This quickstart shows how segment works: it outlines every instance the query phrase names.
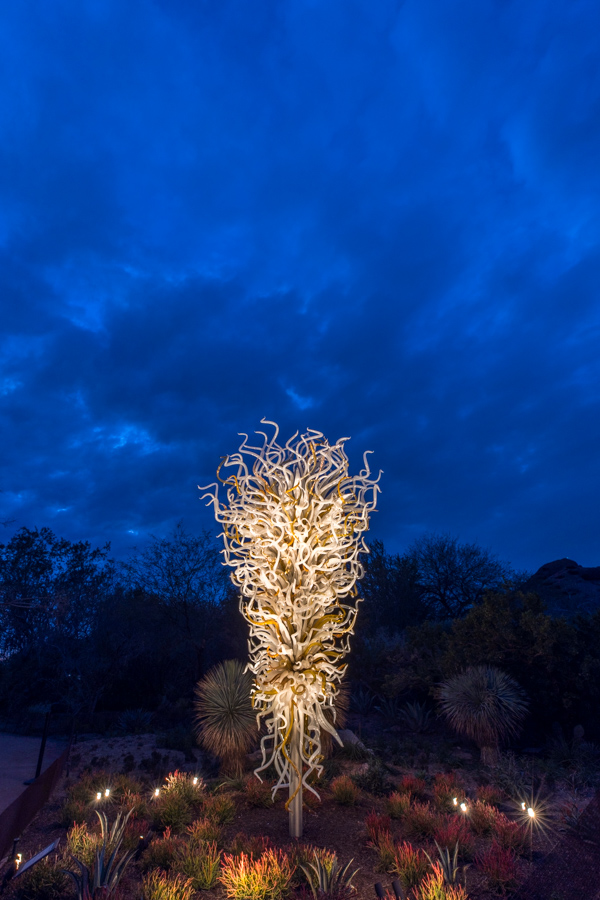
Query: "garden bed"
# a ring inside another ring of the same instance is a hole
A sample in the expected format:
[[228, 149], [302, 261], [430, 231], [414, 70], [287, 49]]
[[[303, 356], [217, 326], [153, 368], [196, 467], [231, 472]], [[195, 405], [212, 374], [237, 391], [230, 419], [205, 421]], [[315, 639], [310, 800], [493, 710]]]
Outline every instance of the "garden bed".
[[[307, 796], [302, 842], [290, 841], [283, 796], [272, 805], [269, 792], [249, 772], [242, 781], [216, 779], [205, 783], [191, 753], [158, 748], [153, 734], [126, 738], [92, 739], [74, 745], [69, 776], [24, 834], [18, 848], [25, 860], [56, 838], [61, 836], [60, 865], [69, 865], [67, 847], [85, 853], [85, 835], [99, 834], [99, 824], [94, 808], [102, 809], [112, 823], [119, 810], [134, 809], [127, 827], [125, 846], [136, 850], [143, 835], [150, 843], [128, 867], [119, 889], [120, 900], [141, 899], [143, 879], [153, 870], [168, 871], [167, 879], [191, 869], [183, 860], [213, 843], [216, 856], [221, 850], [220, 871], [212, 888], [196, 892], [208, 900], [226, 898], [226, 887], [217, 879], [242, 851], [256, 859], [271, 849], [292, 866], [314, 860], [314, 850], [334, 852], [343, 866], [352, 860], [350, 871], [359, 869], [352, 882], [356, 900], [372, 900], [377, 880], [390, 890], [392, 879], [402, 874], [408, 845], [423, 863], [422, 849], [435, 859], [438, 853], [433, 840], [452, 848], [459, 838], [460, 866], [467, 865], [466, 888], [471, 900], [489, 900], [503, 890], [509, 893], [524, 884], [559, 838], [557, 815], [547, 816], [550, 832], [530, 831], [526, 815], [522, 826], [523, 812], [514, 798], [484, 783], [485, 775], [468, 759], [470, 751], [454, 747], [454, 765], [420, 757], [420, 769], [398, 765], [399, 756], [389, 752], [386, 765], [352, 747], [327, 762], [326, 776], [317, 786], [322, 802]], [[15, 880], [6, 895], [29, 900], [53, 900], [31, 876]], [[306, 900], [311, 894], [299, 867], [289, 889]], [[555, 792], [549, 809], [557, 810], [565, 801], [560, 792]], [[75, 896], [68, 882], [55, 897]], [[52, 867], [38, 864], [38, 883]], [[164, 779], [178, 768], [179, 776]]]

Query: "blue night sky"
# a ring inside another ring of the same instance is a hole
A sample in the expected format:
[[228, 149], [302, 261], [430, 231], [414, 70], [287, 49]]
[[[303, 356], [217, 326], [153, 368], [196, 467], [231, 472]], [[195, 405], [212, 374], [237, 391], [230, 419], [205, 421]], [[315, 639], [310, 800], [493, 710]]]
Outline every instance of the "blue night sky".
[[239, 432], [256, 430], [263, 416], [278, 421], [285, 439], [297, 429], [320, 428], [332, 441], [349, 434], [353, 468], [370, 448], [372, 465], [385, 471], [372, 533], [398, 552], [425, 531], [447, 532], [482, 545], [519, 568], [534, 568], [567, 555], [584, 565], [599, 565], [600, 457], [600, 25], [597, 0], [404, 0], [52, 0], [18, 0], [0, 11], [0, 233], [1, 389], [0, 512], [2, 542], [19, 526], [50, 526], [59, 536], [111, 544], [117, 557], [183, 521], [188, 530], [217, 529], [196, 488], [212, 480], [220, 457], [237, 449]]

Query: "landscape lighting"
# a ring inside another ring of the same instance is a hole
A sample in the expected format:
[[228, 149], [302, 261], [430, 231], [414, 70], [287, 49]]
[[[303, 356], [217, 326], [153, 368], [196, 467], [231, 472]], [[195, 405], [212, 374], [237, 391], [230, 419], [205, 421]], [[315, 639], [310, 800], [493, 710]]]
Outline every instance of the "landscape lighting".
[[154, 796], [159, 796], [160, 790], [161, 789], [157, 788], [154, 791]]
[[97, 792], [96, 797], [97, 800], [101, 800], [102, 796], [102, 794], [99, 790], [99, 792]]
[[528, 807], [527, 809], [527, 813], [529, 817], [533, 819], [535, 816], [535, 812], [533, 808], [532, 807]]
[[[264, 718], [267, 734], [261, 739], [262, 761], [256, 776], [273, 764], [278, 777], [272, 795], [282, 788], [289, 788], [290, 836], [302, 836], [302, 787], [319, 796], [307, 779], [315, 771], [322, 772], [321, 732], [328, 732], [341, 743], [334, 726], [336, 715], [335, 702], [346, 666], [341, 660], [347, 654], [357, 612], [356, 603], [344, 603], [345, 598], [358, 596], [356, 585], [364, 571], [357, 557], [367, 550], [361, 535], [368, 529], [369, 516], [376, 506], [379, 478], [373, 479], [364, 453], [364, 467], [358, 476], [349, 476], [344, 437], [331, 446], [321, 432], [311, 430], [292, 437], [283, 447], [277, 443], [278, 425], [263, 418], [262, 422], [276, 429], [271, 439], [262, 431], [263, 446], [250, 446], [247, 434], [237, 453], [224, 458], [217, 472], [218, 481], [227, 487], [227, 503], [219, 503], [219, 484], [210, 485], [209, 502], [214, 505], [215, 517], [223, 526], [224, 564], [233, 567], [232, 581], [241, 591], [240, 609], [250, 627], [248, 668], [255, 674], [252, 698], [259, 725]], [[234, 473], [224, 480], [220, 476], [221, 468], [234, 467]]]
[[19, 853], [16, 855], [15, 862], [15, 866], [16, 870], [18, 870], [22, 861], [22, 855], [23, 854]]
[[521, 808], [524, 812], [527, 808], [527, 806], [525, 802], [522, 802], [521, 804]]
[[108, 798], [110, 793], [110, 789], [108, 788], [106, 788], [104, 792], [104, 796]]
[[456, 806], [458, 805], [458, 799], [459, 798], [455, 797], [453, 799], [453, 805]]
[[197, 785], [198, 781], [198, 777], [196, 775], [193, 779], [193, 784], [196, 785]]
[[463, 801], [460, 805], [460, 808], [464, 814], [465, 813], [467, 812], [467, 804], [464, 802]]

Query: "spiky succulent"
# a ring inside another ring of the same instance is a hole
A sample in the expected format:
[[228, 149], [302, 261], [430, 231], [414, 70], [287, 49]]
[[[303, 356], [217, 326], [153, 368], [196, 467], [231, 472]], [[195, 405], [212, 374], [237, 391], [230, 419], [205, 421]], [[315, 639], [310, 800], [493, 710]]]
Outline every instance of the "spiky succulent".
[[494, 763], [500, 742], [518, 733], [520, 725], [527, 712], [527, 701], [524, 692], [512, 677], [493, 666], [469, 667], [461, 673], [448, 679], [438, 687], [438, 696], [441, 712], [456, 731], [474, 740], [482, 751], [482, 762]]
[[243, 755], [250, 750], [257, 739], [258, 734], [255, 713], [252, 706], [251, 693], [253, 681], [252, 674], [245, 671], [243, 664], [236, 660], [226, 660], [212, 668], [196, 686], [196, 722], [199, 741], [203, 747], [221, 760], [224, 774], [241, 775]]

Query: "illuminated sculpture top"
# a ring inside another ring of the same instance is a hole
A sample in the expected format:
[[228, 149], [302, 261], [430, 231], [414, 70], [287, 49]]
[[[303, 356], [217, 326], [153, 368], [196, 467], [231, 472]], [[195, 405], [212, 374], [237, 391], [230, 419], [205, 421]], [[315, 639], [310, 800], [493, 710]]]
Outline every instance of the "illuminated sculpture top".
[[[227, 504], [219, 503], [217, 484], [209, 495], [217, 519], [223, 526], [225, 564], [233, 567], [232, 579], [242, 592], [241, 610], [250, 626], [250, 668], [256, 677], [252, 700], [258, 717], [266, 720], [267, 734], [262, 740], [263, 760], [256, 774], [274, 763], [279, 779], [274, 789], [296, 785], [289, 802], [304, 787], [316, 793], [306, 780], [321, 760], [320, 729], [336, 737], [334, 700], [346, 667], [341, 661], [348, 650], [356, 614], [356, 604], [340, 602], [356, 595], [356, 583], [363, 573], [358, 554], [367, 551], [361, 534], [368, 529], [369, 515], [376, 507], [379, 478], [373, 479], [364, 453], [364, 468], [358, 476], [349, 476], [343, 437], [331, 446], [320, 432], [311, 430], [300, 436], [296, 433], [283, 447], [277, 443], [278, 426], [263, 418], [262, 423], [275, 426], [273, 438], [260, 431], [265, 443], [258, 447], [250, 446], [247, 434], [238, 452], [224, 459], [216, 475], [227, 488]], [[220, 476], [220, 470], [232, 466], [236, 471], [224, 480]], [[293, 733], [297, 734], [298, 754], [293, 758]]]

